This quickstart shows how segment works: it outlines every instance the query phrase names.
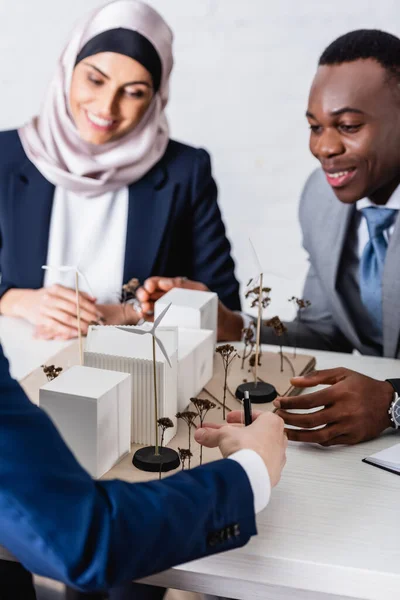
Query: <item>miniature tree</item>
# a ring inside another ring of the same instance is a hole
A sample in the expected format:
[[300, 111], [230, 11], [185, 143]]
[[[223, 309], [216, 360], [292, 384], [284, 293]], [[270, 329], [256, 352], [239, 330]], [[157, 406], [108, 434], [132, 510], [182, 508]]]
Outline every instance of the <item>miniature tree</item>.
[[181, 419], [185, 422], [188, 427], [189, 438], [188, 449], [190, 453], [188, 456], [189, 461], [188, 465], [190, 470], [191, 464], [191, 455], [192, 457], [191, 450], [191, 429], [196, 425], [195, 420], [198, 416], [198, 412], [188, 411], [180, 412], [176, 413], [176, 419]]
[[[203, 424], [208, 411], [216, 407], [215, 403], [207, 399], [191, 398], [191, 401], [195, 408], [197, 412], [200, 422], [200, 427], [203, 427]], [[203, 447], [204, 446], [200, 445], [200, 465], [202, 465]]]
[[185, 468], [185, 463], [188, 458], [189, 461], [189, 469], [190, 467], [190, 460], [193, 455], [189, 449], [182, 449], [178, 447], [179, 456], [181, 461], [182, 466], [182, 470], [186, 469]]
[[296, 322], [295, 336], [294, 353], [294, 358], [296, 358], [297, 350], [298, 327], [301, 320], [301, 315], [303, 310], [311, 306], [311, 301], [303, 299], [292, 296], [288, 301], [294, 303], [297, 309]]
[[245, 297], [251, 300], [251, 308], [258, 308], [256, 344], [256, 359], [254, 377], [254, 383], [257, 384], [257, 367], [260, 366], [259, 357], [261, 355], [260, 336], [260, 330], [262, 319], [263, 310], [265, 310], [269, 305], [271, 301], [270, 294], [271, 288], [263, 286], [263, 274], [260, 272], [259, 281], [259, 285], [252, 287], [246, 292]]
[[169, 428], [172, 428], [174, 425], [171, 419], [167, 417], [163, 417], [163, 418], [158, 419], [157, 423], [161, 429], [162, 433], [161, 435], [160, 448], [162, 448], [163, 447], [165, 431]]
[[[171, 419], [165, 417], [157, 420], [157, 422], [162, 432], [160, 446], [160, 452], [163, 447], [164, 440], [164, 436], [166, 429], [173, 427], [174, 425]], [[160, 462], [159, 475], [159, 479], [161, 479], [162, 467], [162, 458]]]
[[[241, 369], [245, 368], [244, 367], [245, 360], [250, 356], [253, 351], [255, 343], [254, 334], [254, 329], [251, 327], [242, 329], [242, 335], [244, 343], [244, 346], [242, 358]], [[249, 346], [249, 351], [247, 350]]]
[[251, 308], [259, 307], [259, 303], [261, 298], [261, 307], [263, 310], [269, 306], [271, 300], [270, 296], [271, 288], [267, 287], [261, 287], [261, 295], [260, 292], [260, 286], [256, 286], [249, 289], [245, 294], [245, 298], [251, 300]]
[[63, 369], [60, 367], [56, 367], [53, 365], [45, 366], [47, 365], [41, 365], [43, 371], [46, 376], [48, 381], [51, 381], [55, 379], [61, 373]]
[[133, 305], [134, 311], [140, 312], [141, 305], [139, 301], [136, 296], [136, 293], [140, 285], [139, 279], [135, 278], [131, 278], [127, 283], [122, 286], [120, 297], [120, 302], [122, 306], [124, 322], [126, 319], [126, 306], [128, 303]]
[[[251, 368], [254, 368], [256, 364], [256, 353], [253, 353], [249, 358], [249, 368], [250, 366], [249, 373], [251, 370]], [[261, 366], [261, 357], [259, 353], [258, 357], [258, 361], [257, 362], [258, 366]]]
[[228, 370], [230, 365], [237, 355], [236, 349], [232, 345], [228, 344], [224, 344], [216, 348], [216, 352], [219, 353], [222, 359], [224, 371], [224, 378], [223, 401], [223, 418], [225, 421], [226, 413], [226, 400], [227, 382], [227, 378]]
[[256, 335], [255, 344], [255, 352], [253, 356], [253, 349], [251, 349], [249, 361], [250, 367], [254, 364], [253, 377], [253, 382], [249, 382], [245, 381], [238, 386], [235, 392], [235, 397], [242, 401], [248, 391], [251, 402], [260, 403], [271, 402], [276, 396], [276, 390], [272, 385], [265, 381], [259, 380], [257, 373], [258, 368], [261, 364], [261, 327], [263, 312], [270, 304], [270, 296], [271, 288], [265, 287], [263, 282], [264, 276], [262, 267], [254, 247], [253, 243], [249, 240], [254, 257], [258, 275], [256, 279], [250, 279], [247, 286], [248, 288], [245, 294], [246, 299], [251, 299], [251, 308], [257, 307]]
[[273, 328], [275, 333], [279, 338], [280, 353], [281, 363], [281, 372], [283, 372], [283, 359], [282, 336], [287, 332], [287, 328], [281, 321], [278, 316], [276, 316], [266, 321], [266, 326]]

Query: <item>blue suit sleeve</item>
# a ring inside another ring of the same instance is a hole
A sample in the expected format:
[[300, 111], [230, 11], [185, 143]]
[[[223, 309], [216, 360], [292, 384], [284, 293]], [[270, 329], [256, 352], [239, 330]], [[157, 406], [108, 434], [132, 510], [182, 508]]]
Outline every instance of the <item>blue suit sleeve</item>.
[[11, 289], [12, 285], [3, 280], [2, 273], [1, 261], [2, 249], [3, 242], [2, 241], [2, 233], [0, 228], [0, 298], [10, 289]]
[[80, 467], [46, 414], [30, 402], [18, 384], [9, 377], [7, 361], [0, 349], [0, 543], [16, 556], [29, 571], [59, 580], [83, 590], [102, 590], [164, 570], [177, 564], [244, 545], [256, 532], [252, 491], [246, 473], [236, 461], [222, 460], [154, 482], [131, 484], [117, 480], [96, 482]]
[[192, 195], [193, 201], [192, 209], [193, 229], [193, 251], [194, 263], [191, 278], [204, 283], [213, 291], [217, 293], [223, 303], [232, 310], [240, 310], [239, 285], [234, 273], [234, 262], [231, 256], [231, 247], [226, 235], [225, 228], [217, 201], [217, 187], [212, 175], [210, 157], [206, 150], [201, 149], [197, 151], [197, 158], [193, 183]]

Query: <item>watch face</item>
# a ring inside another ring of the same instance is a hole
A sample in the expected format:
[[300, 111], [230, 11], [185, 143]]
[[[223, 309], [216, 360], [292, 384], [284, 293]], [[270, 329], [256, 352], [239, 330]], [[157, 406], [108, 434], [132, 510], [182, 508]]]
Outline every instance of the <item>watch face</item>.
[[393, 417], [396, 423], [396, 424], [400, 425], [400, 404], [399, 400], [398, 400], [393, 409]]

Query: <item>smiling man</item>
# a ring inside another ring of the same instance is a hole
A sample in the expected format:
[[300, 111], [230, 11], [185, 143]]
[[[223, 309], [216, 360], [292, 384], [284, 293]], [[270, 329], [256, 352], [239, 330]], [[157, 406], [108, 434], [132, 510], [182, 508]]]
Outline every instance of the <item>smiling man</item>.
[[[397, 217], [400, 206], [400, 39], [379, 30], [357, 30], [338, 38], [322, 54], [310, 92], [306, 114], [310, 127], [310, 150], [322, 165], [309, 176], [301, 196], [300, 217], [304, 246], [308, 253], [310, 264], [303, 295], [312, 305], [301, 313], [301, 320], [285, 323], [288, 330], [287, 342], [307, 348], [351, 352], [356, 348], [361, 354], [399, 358], [400, 312], [400, 221]], [[400, 412], [395, 412], [400, 402], [393, 388], [400, 390], [400, 380], [391, 383], [374, 380], [345, 369], [332, 369], [292, 380], [298, 388], [326, 384], [330, 386], [321, 391], [294, 398], [280, 398], [275, 401], [285, 422], [304, 429], [287, 431], [289, 439], [323, 444], [354, 443], [375, 437], [388, 427], [400, 425]], [[219, 338], [227, 340], [240, 339], [244, 321], [240, 314], [230, 311], [220, 304], [219, 317]], [[200, 283], [152, 279], [145, 283], [142, 300], [151, 302], [151, 296], [174, 285], [203, 289]], [[261, 335], [263, 343], [278, 343], [273, 330], [263, 326]], [[322, 407], [321, 411], [308, 415], [287, 413], [285, 409]], [[327, 426], [319, 430], [310, 429], [322, 425]]]

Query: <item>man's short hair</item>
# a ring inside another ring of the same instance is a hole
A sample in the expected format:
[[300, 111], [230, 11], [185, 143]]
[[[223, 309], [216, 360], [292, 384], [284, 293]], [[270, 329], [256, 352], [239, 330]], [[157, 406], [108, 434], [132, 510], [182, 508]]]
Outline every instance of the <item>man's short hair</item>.
[[400, 39], [389, 33], [374, 29], [361, 29], [353, 31], [341, 36], [331, 43], [323, 52], [319, 60], [319, 65], [338, 65], [359, 60], [368, 59], [372, 59], [379, 63], [387, 72], [389, 79], [395, 79], [396, 83], [400, 83]]

